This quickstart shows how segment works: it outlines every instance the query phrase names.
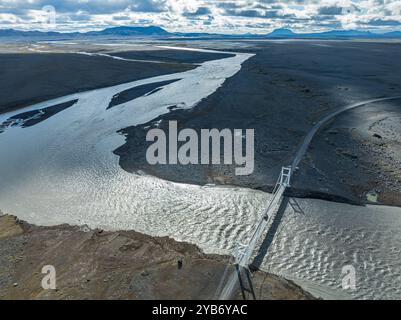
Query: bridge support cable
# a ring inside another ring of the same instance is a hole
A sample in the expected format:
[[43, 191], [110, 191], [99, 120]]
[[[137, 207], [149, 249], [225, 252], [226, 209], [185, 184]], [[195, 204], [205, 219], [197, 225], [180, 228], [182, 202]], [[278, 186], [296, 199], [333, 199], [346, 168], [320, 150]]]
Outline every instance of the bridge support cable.
[[[293, 172], [291, 167], [283, 167], [273, 190], [272, 196], [268, 204], [256, 226], [250, 236], [247, 244], [237, 243], [234, 255], [234, 264], [237, 271], [229, 274], [224, 274], [227, 281], [223, 280], [226, 284], [224, 287], [219, 286], [220, 293], [218, 294], [220, 300], [232, 299], [234, 291], [238, 288], [238, 282], [242, 289], [242, 279], [241, 275], [247, 274], [248, 283], [251, 280], [249, 271], [250, 261], [257, 245], [265, 232], [267, 227], [274, 218], [282, 202], [285, 190], [290, 186], [291, 177]], [[251, 283], [248, 284], [252, 287]]]
[[[336, 111], [329, 114], [324, 117], [314, 125], [305, 137], [296, 154], [291, 166], [282, 168], [281, 173], [274, 188], [270, 201], [260, 220], [256, 226], [254, 233], [250, 237], [247, 245], [239, 244], [236, 249], [235, 258], [235, 265], [243, 269], [248, 269], [251, 257], [258, 243], [265, 231], [270, 221], [274, 221], [275, 216], [280, 205], [281, 205], [286, 188], [290, 186], [290, 181], [294, 172], [298, 169], [299, 164], [306, 153], [311, 142], [318, 131], [332, 119], [338, 115], [346, 111], [370, 104], [375, 103], [401, 99], [401, 96], [395, 96], [391, 97], [385, 97], [367, 100], [345, 106]], [[227, 282], [224, 278], [222, 284], [226, 283], [225, 287], [219, 286], [220, 292], [217, 296], [222, 300], [232, 299], [234, 290], [237, 288], [237, 284], [239, 280], [236, 272], [225, 275]]]

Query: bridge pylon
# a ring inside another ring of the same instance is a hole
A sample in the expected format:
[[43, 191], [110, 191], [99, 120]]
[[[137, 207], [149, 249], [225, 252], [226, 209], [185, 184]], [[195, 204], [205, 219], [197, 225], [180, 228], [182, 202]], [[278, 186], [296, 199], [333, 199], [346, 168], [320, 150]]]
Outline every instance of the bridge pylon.
[[290, 183], [292, 174], [292, 167], [290, 166], [286, 166], [288, 167], [282, 167], [281, 171], [279, 184], [282, 185], [284, 185], [286, 187], [290, 187]]

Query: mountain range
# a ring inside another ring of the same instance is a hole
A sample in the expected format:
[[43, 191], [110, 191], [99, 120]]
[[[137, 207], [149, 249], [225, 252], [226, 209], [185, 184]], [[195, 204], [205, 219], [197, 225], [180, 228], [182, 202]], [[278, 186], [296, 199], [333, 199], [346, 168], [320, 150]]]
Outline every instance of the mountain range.
[[26, 38], [57, 39], [84, 38], [98, 37], [117, 38], [126, 37], [149, 38], [212, 38], [214, 39], [223, 38], [290, 38], [294, 39], [319, 38], [401, 38], [401, 31], [395, 31], [384, 33], [376, 33], [368, 31], [348, 30], [335, 30], [317, 33], [296, 33], [289, 29], [283, 28], [274, 30], [273, 32], [265, 34], [236, 34], [196, 33], [179, 33], [169, 32], [162, 28], [157, 26], [138, 27], [128, 26], [120, 26], [103, 29], [99, 31], [79, 32], [62, 33], [53, 31], [46, 32], [42, 31], [24, 31], [12, 29], [0, 29], [0, 37], [3, 38], [28, 39]]

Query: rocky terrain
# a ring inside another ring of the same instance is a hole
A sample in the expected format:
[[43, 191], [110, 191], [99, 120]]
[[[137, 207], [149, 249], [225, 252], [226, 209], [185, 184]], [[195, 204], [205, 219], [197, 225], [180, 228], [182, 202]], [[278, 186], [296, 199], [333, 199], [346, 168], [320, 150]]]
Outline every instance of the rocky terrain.
[[[228, 264], [229, 257], [203, 254], [195, 245], [177, 242], [169, 238], [156, 238], [132, 231], [110, 232], [66, 225], [50, 227], [39, 227], [17, 220], [14, 216], [2, 215], [0, 219], [0, 299], [213, 299], [221, 277]], [[313, 299], [313, 297], [291, 282], [276, 276], [258, 271], [252, 274], [254, 293], [258, 299]], [[44, 290], [41, 285], [42, 278], [46, 275], [41, 273], [44, 265], [53, 265], [56, 271], [56, 290]], [[238, 292], [238, 299], [242, 299], [242, 294]]]

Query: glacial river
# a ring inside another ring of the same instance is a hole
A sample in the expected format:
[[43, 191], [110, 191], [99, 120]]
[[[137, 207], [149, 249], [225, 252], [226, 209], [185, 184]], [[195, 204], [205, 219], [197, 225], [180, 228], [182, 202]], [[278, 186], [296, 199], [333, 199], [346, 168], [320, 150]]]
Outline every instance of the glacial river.
[[[232, 57], [203, 63], [194, 70], [136, 81], [111, 87], [74, 94], [34, 105], [30, 107], [0, 116], [0, 123], [18, 114], [77, 100], [74, 105], [34, 125], [25, 127], [18, 124], [0, 131], [0, 210], [13, 214], [26, 221], [41, 225], [55, 225], [65, 223], [109, 230], [130, 229], [156, 236], [170, 236], [177, 240], [195, 243], [207, 252], [220, 253], [232, 253], [236, 241], [244, 241], [269, 199], [269, 194], [244, 188], [200, 186], [172, 183], [150, 176], [128, 173], [118, 166], [118, 157], [112, 152], [124, 143], [124, 137], [116, 132], [126, 127], [145, 123], [169, 111], [169, 106], [176, 105], [180, 108], [190, 108], [217, 90], [225, 80], [238, 72], [243, 62], [250, 58], [250, 54], [239, 53]], [[326, 298], [401, 298], [401, 208], [378, 206], [360, 207], [317, 200], [297, 199], [296, 204], [288, 205], [262, 265], [265, 270], [288, 277], [317, 295]], [[179, 80], [166, 85], [159, 91], [107, 109], [112, 97], [125, 90], [142, 85], [171, 80]], [[342, 290], [341, 285], [343, 276], [342, 267], [352, 265], [356, 271], [356, 290]]]

